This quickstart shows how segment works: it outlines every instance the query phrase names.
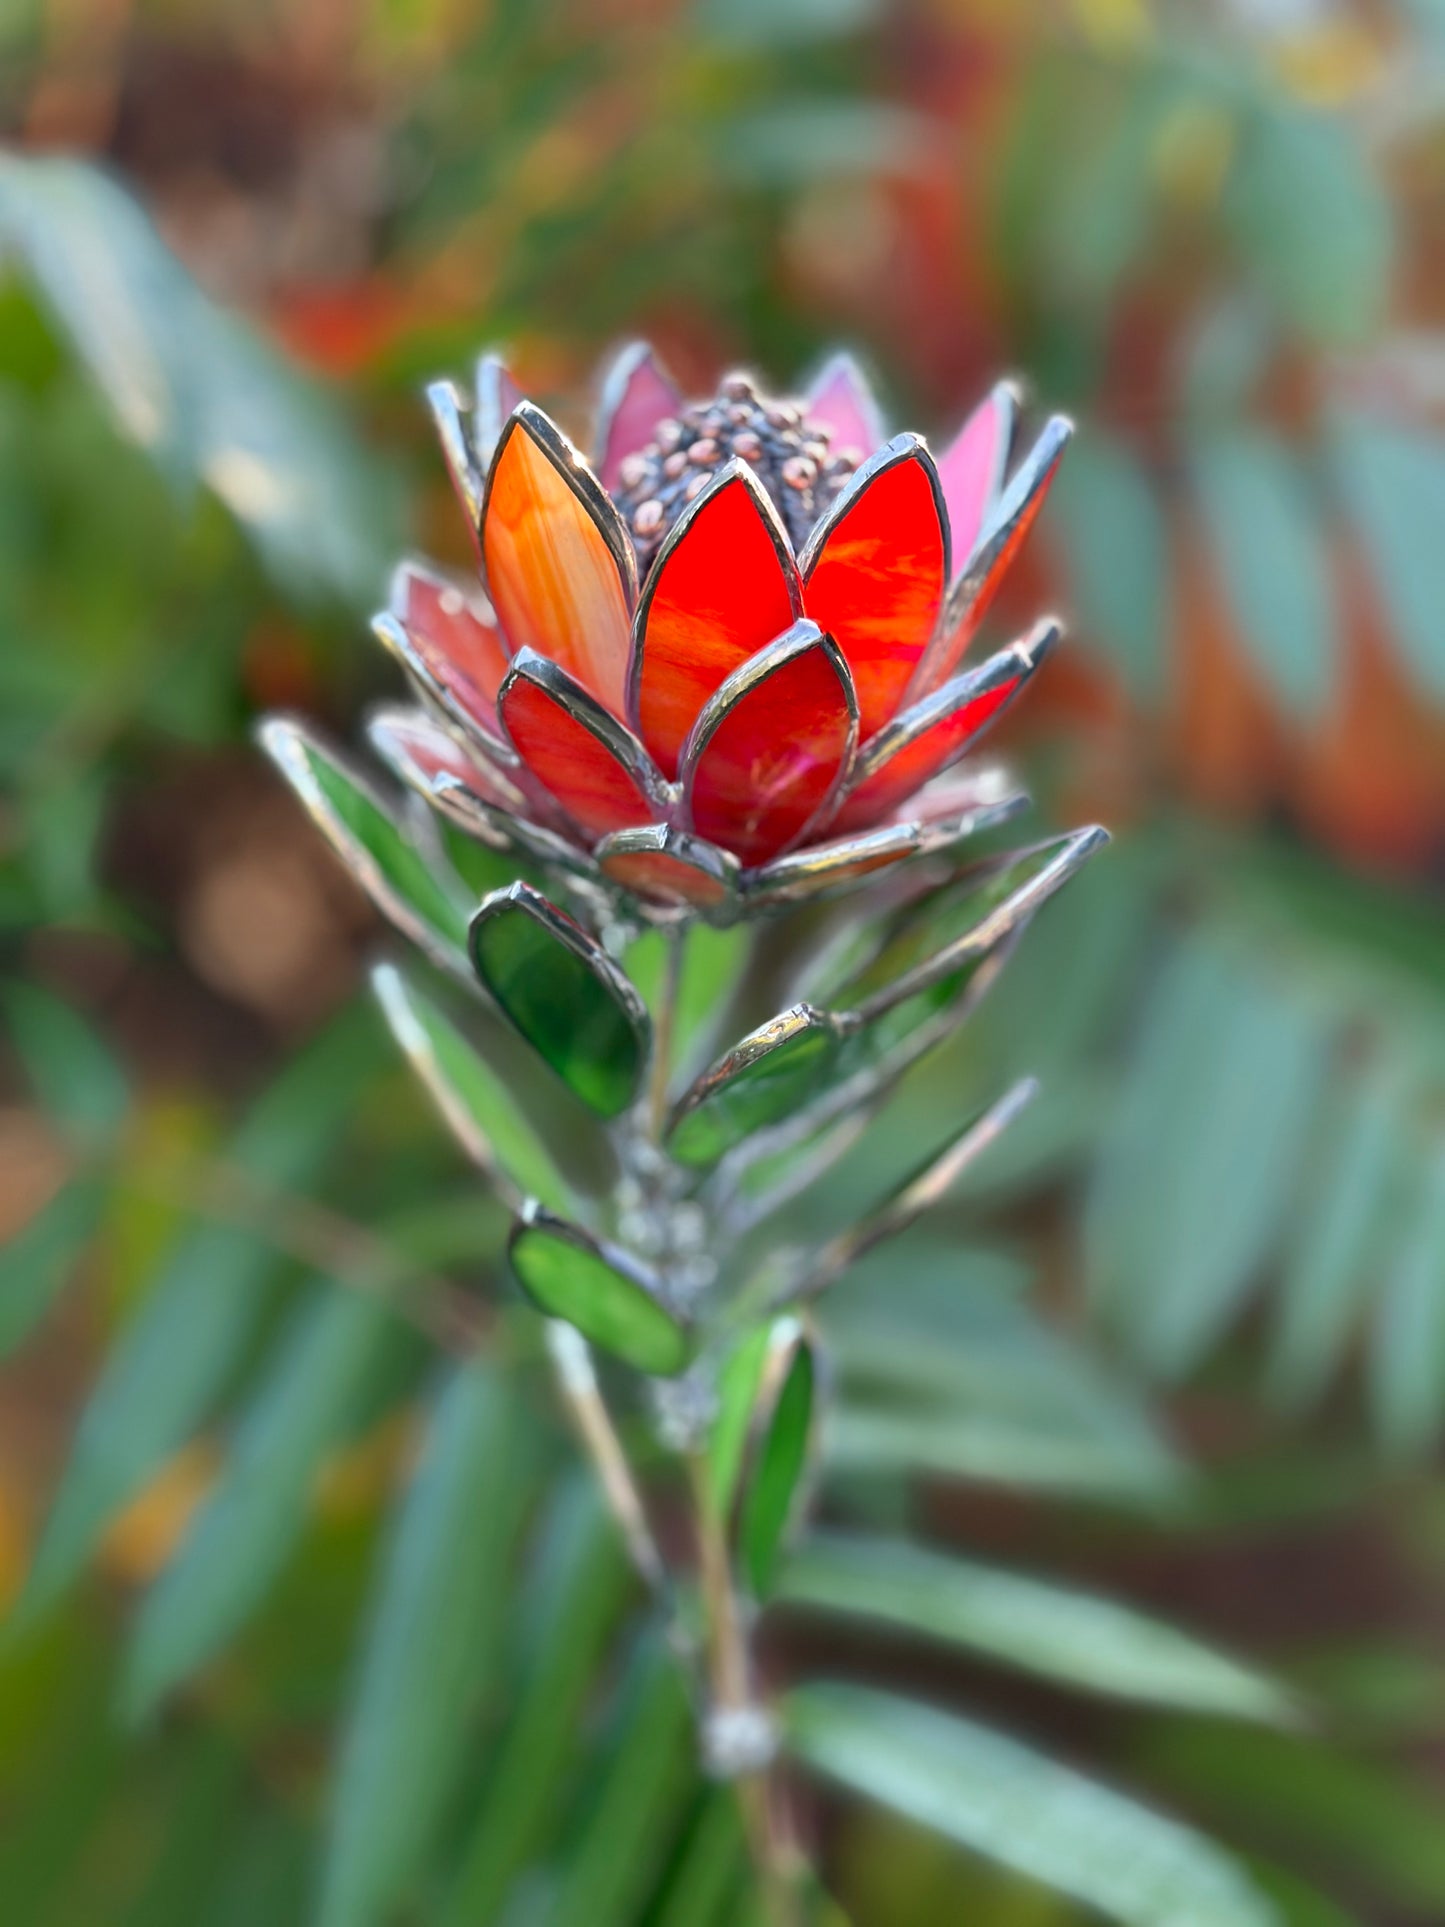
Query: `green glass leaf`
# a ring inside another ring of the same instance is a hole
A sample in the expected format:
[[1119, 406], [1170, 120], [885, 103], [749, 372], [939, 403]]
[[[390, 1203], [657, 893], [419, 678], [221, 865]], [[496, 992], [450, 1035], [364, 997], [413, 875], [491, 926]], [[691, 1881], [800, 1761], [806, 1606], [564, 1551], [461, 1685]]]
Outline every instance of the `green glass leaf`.
[[695, 1168], [705, 1167], [754, 1133], [797, 1110], [822, 1087], [840, 1054], [843, 1039], [833, 1016], [808, 1005], [797, 1005], [750, 1033], [691, 1086], [675, 1106], [665, 1139], [666, 1149], [675, 1160]]
[[530, 1200], [513, 1231], [508, 1251], [512, 1267], [522, 1287], [543, 1312], [571, 1324], [590, 1341], [648, 1374], [670, 1376], [684, 1369], [692, 1350], [686, 1324], [662, 1301], [658, 1280], [624, 1253], [593, 1238]]
[[741, 1474], [773, 1332], [770, 1324], [762, 1324], [735, 1344], [718, 1373], [718, 1408], [708, 1441], [706, 1490], [708, 1502], [717, 1518], [723, 1518], [730, 1512]]
[[[743, 1039], [690, 1086], [674, 1107], [665, 1142], [670, 1155], [686, 1165], [702, 1169], [754, 1136], [800, 1113], [826, 1093], [830, 1102], [862, 1102], [967, 1014], [1014, 938], [1036, 911], [1108, 840], [1106, 831], [1093, 827], [973, 868], [959, 880], [912, 903], [885, 924], [882, 936], [873, 927], [833, 957], [808, 1001], [796, 1004]], [[810, 1129], [825, 1120], [810, 1114], [804, 1120]]]
[[472, 1734], [478, 1699], [499, 1666], [513, 1551], [529, 1495], [533, 1446], [522, 1410], [502, 1379], [476, 1362], [455, 1371], [436, 1405], [425, 1452], [386, 1547], [336, 1779], [331, 1837], [316, 1927], [373, 1927], [391, 1917], [433, 1838]]
[[514, 1211], [529, 1194], [560, 1213], [578, 1209], [570, 1188], [501, 1079], [443, 1012], [395, 967], [383, 964], [372, 973], [372, 983], [393, 1033], [465, 1151], [489, 1176]]
[[929, 1019], [961, 999], [990, 957], [1108, 841], [1107, 831], [1092, 826], [976, 866], [951, 883], [905, 907], [885, 924], [881, 939], [870, 931], [852, 951], [836, 959], [828, 979], [813, 992], [817, 1001], [834, 1010], [857, 1012], [875, 1056], [906, 1039]]
[[280, 1342], [269, 1373], [242, 1419], [227, 1463], [172, 1559], [147, 1595], [135, 1626], [123, 1690], [124, 1711], [140, 1719], [227, 1642], [265, 1597], [307, 1520], [314, 1479], [321, 1461], [352, 1421], [372, 1373], [395, 1342], [396, 1324], [383, 1306], [345, 1287], [333, 1286], [304, 1308]]
[[1074, 1898], [1127, 1927], [1279, 1927], [1278, 1915], [1241, 1866], [1202, 1836], [1004, 1735], [916, 1702], [851, 1684], [822, 1682], [793, 1689], [782, 1705], [784, 1728], [791, 1751], [828, 1777], [1012, 1869]]
[[272, 718], [263, 724], [258, 739], [296, 793], [338, 857], [385, 916], [441, 966], [470, 981], [465, 962], [466, 926], [470, 904], [458, 879], [426, 859], [398, 813], [393, 813], [360, 774], [318, 741], [306, 727], [288, 718]]
[[761, 1389], [767, 1409], [743, 1494], [738, 1535], [742, 1565], [755, 1597], [762, 1599], [769, 1595], [790, 1524], [794, 1521], [814, 1439], [814, 1414], [817, 1369], [813, 1343], [796, 1321], [784, 1320], [774, 1327]]
[[813, 1535], [788, 1561], [775, 1595], [779, 1600], [903, 1630], [975, 1651], [1082, 1691], [1224, 1716], [1291, 1724], [1300, 1710], [1281, 1685], [1171, 1626], [1116, 1601], [898, 1540], [824, 1533]]
[[650, 1022], [645, 1005], [630, 981], [595, 940], [533, 887], [520, 881], [486, 898], [470, 924], [470, 953], [478, 975], [500, 1009], [577, 1096], [603, 1117], [614, 1117], [629, 1107], [641, 1089], [650, 1048]]

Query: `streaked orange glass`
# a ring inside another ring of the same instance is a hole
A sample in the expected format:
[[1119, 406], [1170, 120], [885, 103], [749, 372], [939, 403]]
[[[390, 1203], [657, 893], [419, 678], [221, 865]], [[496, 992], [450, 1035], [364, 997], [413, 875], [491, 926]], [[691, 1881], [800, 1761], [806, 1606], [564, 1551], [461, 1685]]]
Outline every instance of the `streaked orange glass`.
[[861, 492], [830, 533], [807, 578], [803, 595], [807, 616], [834, 637], [850, 667], [857, 692], [863, 741], [894, 713], [936, 626], [945, 590], [946, 542], [931, 477], [919, 452], [884, 468]]
[[638, 723], [642, 739], [666, 777], [675, 779], [681, 747], [703, 704], [737, 668], [790, 626], [797, 613], [797, 595], [763, 514], [742, 478], [733, 478], [702, 502], [674, 548], [662, 558], [645, 610], [639, 644]]
[[619, 566], [599, 526], [550, 453], [535, 440], [524, 418], [509, 431], [494, 467], [482, 533], [483, 556], [488, 586], [500, 621], [514, 653], [527, 645], [559, 663], [620, 716], [623, 710], [630, 614]]

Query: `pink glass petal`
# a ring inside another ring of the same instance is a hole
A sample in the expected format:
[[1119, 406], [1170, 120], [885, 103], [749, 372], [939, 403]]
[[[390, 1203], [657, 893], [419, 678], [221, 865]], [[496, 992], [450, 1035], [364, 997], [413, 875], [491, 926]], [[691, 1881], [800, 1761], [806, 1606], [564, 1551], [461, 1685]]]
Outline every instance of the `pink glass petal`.
[[617, 511], [571, 443], [542, 411], [523, 401], [506, 424], [489, 476], [482, 518], [482, 544], [485, 575], [505, 637], [514, 654], [528, 647], [556, 662], [618, 715], [622, 715], [636, 577], [631, 541]]
[[881, 412], [866, 376], [851, 355], [839, 353], [829, 358], [810, 384], [806, 396], [808, 421], [824, 424], [830, 431], [833, 450], [853, 450], [864, 460], [883, 442], [885, 433]]
[[600, 400], [594, 448], [598, 476], [604, 487], [613, 492], [618, 486], [621, 460], [653, 441], [659, 421], [677, 414], [684, 402], [681, 394], [646, 342], [633, 342], [616, 356], [605, 379]]
[[659, 825], [643, 829], [624, 830], [603, 840], [594, 851], [599, 869], [611, 882], [649, 901], [670, 908], [687, 907], [716, 912], [728, 905], [736, 894], [741, 869], [734, 855], [696, 837]]
[[681, 748], [702, 707], [728, 677], [796, 620], [801, 610], [801, 592], [787, 537], [772, 505], [746, 463], [731, 462], [687, 510], [662, 547], [639, 606], [629, 678], [629, 709], [640, 735], [666, 777], [675, 778]]
[[799, 622], [723, 684], [704, 710], [681, 758], [685, 809], [692, 830], [733, 852], [747, 865], [765, 862], [801, 838], [829, 807], [856, 743], [857, 714], [846, 666], [834, 643], [810, 622]]
[[476, 374], [476, 402], [473, 425], [473, 444], [479, 462], [484, 470], [489, 466], [508, 419], [525, 396], [502, 359], [493, 351], [479, 357]]
[[1072, 425], [1065, 417], [1052, 417], [1016, 471], [949, 595], [935, 637], [918, 665], [908, 692], [910, 702], [935, 690], [953, 674], [1035, 522], [1072, 433]]
[[419, 711], [385, 708], [377, 711], [368, 719], [368, 736], [388, 767], [411, 787], [430, 798], [438, 781], [445, 777], [460, 783], [484, 802], [513, 812], [522, 802], [521, 795], [500, 772], [488, 771], [471, 758], [449, 734]]
[[1017, 416], [1017, 392], [1010, 383], [1000, 382], [970, 416], [946, 451], [938, 459], [939, 477], [950, 522], [950, 536], [955, 568], [966, 562], [1001, 494]]
[[480, 556], [480, 521], [484, 488], [484, 474], [473, 444], [471, 414], [461, 393], [451, 381], [442, 380], [429, 384], [426, 395], [453, 487], [461, 505], [474, 546]]
[[508, 666], [507, 653], [486, 598], [415, 562], [400, 565], [391, 582], [391, 609], [407, 634], [422, 668], [436, 688], [450, 696], [466, 718], [495, 734], [497, 727], [495, 707], [497, 693]]
[[959, 676], [897, 717], [871, 741], [859, 759], [853, 781], [830, 826], [842, 834], [878, 823], [967, 751], [988, 724], [1016, 696], [1057, 642], [1060, 631], [1057, 621], [1045, 619], [1025, 639], [1000, 652], [975, 670]]
[[501, 689], [498, 710], [506, 735], [531, 773], [577, 825], [592, 837], [655, 821], [664, 802], [661, 785], [642, 748], [623, 726], [566, 672], [532, 652], [521, 653]]
[[847, 662], [857, 691], [861, 738], [865, 741], [895, 712], [936, 627], [949, 575], [949, 542], [937, 474], [927, 450], [916, 435], [898, 436], [857, 474], [852, 485], [815, 530], [803, 555], [804, 603], [808, 616], [835, 639]]

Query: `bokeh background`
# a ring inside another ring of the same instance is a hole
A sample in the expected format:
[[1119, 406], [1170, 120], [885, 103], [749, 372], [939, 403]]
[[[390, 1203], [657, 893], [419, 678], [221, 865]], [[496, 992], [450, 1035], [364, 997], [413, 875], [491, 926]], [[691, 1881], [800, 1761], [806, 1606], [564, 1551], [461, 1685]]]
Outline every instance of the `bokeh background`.
[[[842, 1409], [826, 1504], [1149, 1606], [1276, 1670], [1313, 1708], [1296, 1732], [1121, 1707], [962, 1656], [869, 1647], [796, 1614], [771, 1641], [777, 1676], [823, 1661], [906, 1683], [998, 1722], [1228, 1841], [1300, 1927], [1421, 1927], [1445, 1917], [1445, 1494], [1436, 1453], [1445, 1393], [1445, 23], [1439, 0], [599, 0], [13, 0], [0, 17], [0, 986], [0, 1599], [21, 1604], [0, 1644], [0, 1907], [8, 1927], [299, 1927], [312, 1919], [339, 1731], [436, 1361], [404, 1323], [336, 1308], [445, 1279], [498, 1304], [497, 1349], [529, 1392], [497, 1486], [474, 1495], [496, 1555], [466, 1582], [487, 1667], [399, 1921], [730, 1922], [728, 1845], [690, 1771], [686, 1719], [647, 1656], [603, 1662], [635, 1604], [573, 1476], [528, 1328], [496, 1280], [503, 1220], [442, 1139], [357, 987], [380, 931], [249, 744], [258, 711], [297, 706], [345, 734], [393, 680], [364, 623], [405, 544], [461, 564], [467, 551], [418, 392], [499, 342], [528, 387], [580, 435], [597, 356], [639, 332], [697, 389], [738, 361], [785, 385], [838, 340], [872, 364], [894, 421], [944, 434], [1001, 371], [1081, 431], [996, 629], [1056, 605], [1071, 637], [996, 743], [1029, 775], [1043, 823], [1103, 818], [1118, 842], [1037, 930], [975, 1027], [912, 1080], [883, 1150], [804, 1208], [817, 1223], [1017, 1071], [1038, 1070], [1046, 1095], [943, 1223], [892, 1258], [839, 1314], [844, 1390], [903, 1271], [959, 1293], [956, 1404], [927, 1424], [884, 1384]], [[833, 1887], [859, 1924], [1083, 1922], [1070, 1903], [856, 1804], [804, 1793]], [[563, 1595], [588, 1603], [556, 1636], [578, 1672], [534, 1689], [531, 1817], [488, 1813], [489, 1768], [516, 1734], [525, 1642]], [[415, 1705], [380, 1741], [402, 1789], [442, 1772], [447, 1709]], [[183, 1565], [188, 1533], [236, 1459], [249, 1469], [205, 1560]], [[708, 1849], [720, 1869], [712, 1914], [678, 1873]], [[494, 1847], [507, 1899], [481, 1902]]]

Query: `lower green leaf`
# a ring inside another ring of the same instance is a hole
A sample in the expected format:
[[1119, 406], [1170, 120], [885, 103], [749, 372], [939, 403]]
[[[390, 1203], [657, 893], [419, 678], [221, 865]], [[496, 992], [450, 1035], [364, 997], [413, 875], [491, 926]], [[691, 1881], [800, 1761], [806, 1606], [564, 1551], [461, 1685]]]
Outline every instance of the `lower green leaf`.
[[512, 1232], [509, 1250], [511, 1265], [524, 1290], [541, 1310], [576, 1327], [587, 1339], [643, 1372], [671, 1376], [685, 1368], [692, 1350], [686, 1323], [662, 1300], [659, 1281], [623, 1252], [597, 1240], [531, 1202]]

